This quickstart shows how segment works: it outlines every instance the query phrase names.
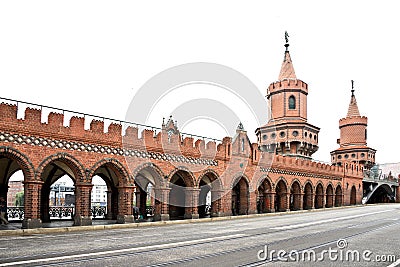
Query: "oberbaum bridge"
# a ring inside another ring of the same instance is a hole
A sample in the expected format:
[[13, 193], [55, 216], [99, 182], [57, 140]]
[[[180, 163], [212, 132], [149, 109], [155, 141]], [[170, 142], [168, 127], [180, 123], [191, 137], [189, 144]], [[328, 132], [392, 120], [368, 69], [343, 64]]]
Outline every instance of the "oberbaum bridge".
[[[375, 150], [367, 146], [367, 117], [360, 115], [353, 89], [347, 115], [339, 121], [340, 135], [339, 148], [331, 152], [331, 165], [313, 161], [311, 157], [318, 149], [319, 128], [307, 122], [307, 105], [308, 85], [296, 77], [287, 44], [278, 80], [270, 84], [267, 90], [267, 98], [272, 112], [268, 123], [255, 130], [259, 143], [251, 143], [242, 124], [238, 126], [235, 137], [226, 137], [217, 142], [210, 139], [187, 137], [183, 138], [172, 118], [162, 124], [162, 129], [146, 128], [139, 134], [139, 127], [134, 124], [124, 129], [123, 122], [114, 121], [105, 132], [104, 119], [91, 119], [90, 129], [85, 130], [85, 113], [71, 117], [68, 126], [64, 126], [64, 111], [50, 112], [46, 122], [42, 122], [42, 106], [3, 98], [0, 107], [0, 196], [7, 198], [10, 177], [21, 169], [24, 177], [24, 205], [18, 213], [23, 228], [36, 228], [51, 220], [49, 198], [52, 185], [65, 174], [74, 181], [75, 204], [71, 216], [75, 225], [91, 225], [94, 216], [91, 202], [92, 178], [99, 175], [107, 184], [107, 205], [102, 219], [124, 223], [134, 222], [134, 203], [139, 209], [141, 214], [151, 216], [151, 220], [195, 219], [207, 216], [228, 216], [326, 208], [372, 202], [400, 201], [398, 178], [379, 176], [375, 166]], [[28, 104], [23, 119], [17, 118], [18, 108], [23, 104]], [[149, 185], [151, 189], [151, 212], [146, 202]], [[13, 207], [8, 206], [9, 220], [13, 215]]]

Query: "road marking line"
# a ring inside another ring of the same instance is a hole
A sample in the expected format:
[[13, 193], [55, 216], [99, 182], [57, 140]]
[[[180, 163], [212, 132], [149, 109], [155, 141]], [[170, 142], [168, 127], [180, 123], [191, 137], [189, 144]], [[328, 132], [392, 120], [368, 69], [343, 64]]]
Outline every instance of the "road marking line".
[[297, 228], [302, 227], [315, 225], [330, 222], [334, 222], [349, 219], [361, 217], [370, 215], [382, 213], [392, 211], [395, 209], [389, 209], [391, 210], [386, 210], [368, 213], [361, 214], [357, 215], [348, 216], [337, 218], [331, 219], [327, 219], [313, 222], [296, 224], [292, 225], [283, 226], [275, 227], [270, 228], [270, 229], [275, 230], [288, 230]]
[[4, 266], [21, 265], [28, 264], [37, 263], [70, 259], [87, 257], [91, 257], [95, 256], [112, 254], [116, 253], [133, 252], [142, 250], [157, 249], [162, 249], [171, 247], [175, 247], [185, 245], [195, 244], [199, 242], [204, 243], [204, 242], [221, 240], [240, 237], [246, 235], [242, 234], [234, 234], [234, 235], [214, 237], [194, 240], [176, 242], [174, 243], [161, 244], [157, 245], [152, 245], [141, 247], [130, 248], [114, 250], [97, 252], [87, 253], [74, 255], [53, 257], [51, 258], [46, 258], [29, 260], [9, 262], [0, 264], [0, 266]]

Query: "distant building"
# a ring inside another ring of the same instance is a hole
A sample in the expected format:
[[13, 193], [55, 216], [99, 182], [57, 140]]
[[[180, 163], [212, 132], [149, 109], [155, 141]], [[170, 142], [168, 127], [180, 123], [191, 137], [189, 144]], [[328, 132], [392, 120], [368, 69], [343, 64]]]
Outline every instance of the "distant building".
[[71, 206], [75, 204], [74, 197], [74, 186], [69, 186], [64, 182], [55, 182], [50, 188], [50, 192], [49, 205], [52, 206]]
[[22, 181], [11, 181], [8, 183], [9, 189], [8, 187], [7, 201], [7, 205], [10, 206], [14, 206], [16, 205], [15, 200], [16, 202], [16, 197], [17, 193], [24, 192], [24, 188], [23, 183]]
[[107, 204], [107, 185], [93, 185], [93, 187], [91, 197], [91, 205], [94, 206], [106, 206]]

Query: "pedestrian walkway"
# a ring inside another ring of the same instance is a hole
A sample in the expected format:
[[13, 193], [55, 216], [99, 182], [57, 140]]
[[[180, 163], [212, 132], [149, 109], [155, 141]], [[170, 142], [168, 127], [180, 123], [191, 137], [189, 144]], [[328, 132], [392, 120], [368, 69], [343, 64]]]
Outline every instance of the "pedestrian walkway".
[[[59, 220], [57, 221], [55, 220], [48, 223], [44, 223], [42, 224], [42, 228], [53, 228], [72, 227], [73, 225], [73, 221], [69, 220]], [[22, 229], [22, 223], [20, 222], [16, 222], [10, 221], [9, 224], [5, 225], [0, 225], [0, 231], [3, 230], [15, 230]], [[116, 220], [92, 220], [92, 225], [105, 225], [116, 224]]]

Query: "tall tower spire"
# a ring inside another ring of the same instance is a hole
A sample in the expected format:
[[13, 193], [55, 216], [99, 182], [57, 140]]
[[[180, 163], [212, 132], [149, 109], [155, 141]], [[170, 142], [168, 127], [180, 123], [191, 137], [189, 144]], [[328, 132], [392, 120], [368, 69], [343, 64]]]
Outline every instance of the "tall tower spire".
[[332, 163], [338, 165], [342, 165], [346, 163], [356, 163], [364, 165], [365, 168], [370, 168], [375, 162], [375, 156], [376, 150], [372, 149], [367, 146], [367, 124], [368, 120], [366, 116], [361, 116], [358, 107], [354, 91], [354, 81], [352, 80], [351, 98], [347, 114], [347, 116], [339, 121], [340, 137], [337, 141], [340, 146], [339, 148], [331, 152]]
[[352, 88], [351, 93], [352, 93], [347, 115], [347, 118], [354, 117], [360, 117], [360, 113], [358, 107], [356, 99], [354, 92], [354, 82], [355, 81], [351, 80], [352, 84]]
[[307, 105], [308, 85], [304, 82], [296, 77], [292, 62], [288, 48], [289, 46], [288, 33], [285, 32], [285, 53], [279, 76], [279, 80], [270, 84], [267, 90], [267, 97], [271, 110], [267, 124], [255, 130], [258, 137], [258, 143], [261, 150], [270, 152], [282, 155], [310, 159], [312, 155], [318, 150], [318, 140], [319, 128], [307, 123]]
[[285, 46], [286, 50], [285, 49], [284, 59], [281, 68], [278, 80], [289, 79], [297, 79], [290, 55], [288, 48], [289, 46], [289, 42], [288, 38], [289, 36], [287, 32], [285, 30], [285, 38], [286, 42], [284, 46]]

